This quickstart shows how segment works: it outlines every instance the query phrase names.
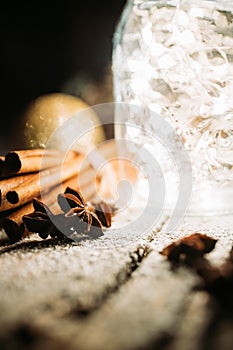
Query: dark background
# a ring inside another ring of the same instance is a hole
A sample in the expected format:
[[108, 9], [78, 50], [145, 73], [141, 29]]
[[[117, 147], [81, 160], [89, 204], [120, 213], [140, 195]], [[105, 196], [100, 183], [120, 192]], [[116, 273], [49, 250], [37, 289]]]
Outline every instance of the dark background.
[[126, 1], [121, 0], [83, 1], [78, 0], [56, 1], [32, 0], [15, 2], [9, 1], [1, 6], [0, 22], [1, 28], [0, 34], [1, 40], [1, 93], [0, 98], [1, 114], [0, 145], [1, 153], [5, 150], [13, 147], [19, 119], [29, 103], [42, 94], [54, 92], [62, 92], [73, 79], [73, 85], [80, 80], [90, 79], [96, 83], [100, 83], [106, 73], [106, 67], [111, 63], [112, 45], [112, 39], [114, 31], [124, 5]]

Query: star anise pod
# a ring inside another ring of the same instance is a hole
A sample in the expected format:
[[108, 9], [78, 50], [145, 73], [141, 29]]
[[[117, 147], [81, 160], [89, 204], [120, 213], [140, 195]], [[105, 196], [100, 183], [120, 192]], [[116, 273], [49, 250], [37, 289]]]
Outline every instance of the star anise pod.
[[[49, 208], [44, 203], [37, 199], [33, 200], [34, 211], [30, 214], [24, 216], [23, 221], [29, 232], [33, 232], [38, 234], [41, 238], [45, 239], [49, 236], [53, 238], [68, 238], [72, 240], [76, 240], [81, 238], [83, 233], [87, 231], [87, 223], [83, 222], [79, 217], [66, 217], [63, 213], [54, 215]], [[93, 232], [92, 238], [96, 238], [102, 235], [101, 231]]]
[[206, 259], [205, 255], [213, 250], [216, 244], [217, 240], [204, 234], [199, 233], [195, 233], [178, 240], [163, 249], [161, 253], [167, 257], [171, 263], [173, 267], [177, 267], [179, 262], [190, 268], [201, 277], [202, 281], [197, 286], [198, 290], [202, 289], [206, 291], [215, 298], [222, 310], [231, 317], [233, 308], [233, 302], [232, 298], [233, 290], [233, 246], [230, 252], [229, 256], [222, 265], [216, 266], [208, 259]]
[[93, 204], [86, 202], [84, 198], [80, 192], [74, 190], [69, 187], [67, 187], [64, 194], [58, 194], [58, 202], [60, 206], [66, 217], [77, 216], [82, 220], [87, 223], [87, 230], [89, 233], [93, 226], [96, 227], [102, 231], [102, 226], [109, 227], [111, 226], [111, 209], [109, 205], [103, 201], [99, 203]]
[[194, 233], [190, 235], [180, 239], [172, 243], [166, 247], [161, 251], [161, 254], [166, 256], [172, 263], [177, 264], [182, 260], [186, 260], [187, 261], [194, 258], [200, 257], [209, 252], [213, 250], [216, 244], [217, 240], [204, 234], [198, 233]]
[[94, 208], [95, 212], [102, 224], [104, 226], [108, 228], [111, 227], [112, 221], [112, 209], [106, 202], [102, 201], [101, 202], [92, 204]]
[[[44, 204], [44, 203], [37, 199], [33, 199], [33, 202], [34, 212], [31, 213], [27, 215], [24, 215], [22, 219], [29, 232], [31, 232], [38, 233], [41, 238], [46, 239], [49, 235], [52, 237], [56, 237], [60, 238], [65, 236], [61, 234], [61, 233], [53, 223], [52, 218], [54, 216], [52, 212], [50, 211], [49, 207]], [[55, 219], [58, 219], [58, 215], [57, 218]]]

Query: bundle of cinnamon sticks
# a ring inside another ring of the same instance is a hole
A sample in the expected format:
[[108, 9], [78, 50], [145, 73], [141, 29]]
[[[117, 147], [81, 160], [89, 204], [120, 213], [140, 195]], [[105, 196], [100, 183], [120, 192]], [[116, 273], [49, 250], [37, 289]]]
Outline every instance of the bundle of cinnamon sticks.
[[1, 226], [11, 241], [17, 241], [28, 234], [27, 230], [23, 222], [23, 216], [30, 214], [33, 210], [33, 198], [41, 199], [42, 195], [44, 200], [55, 212], [58, 210], [57, 199], [58, 194], [65, 190], [68, 186], [77, 189], [77, 183], [81, 184], [82, 189], [85, 193], [85, 198], [91, 198], [95, 192], [95, 171], [89, 162], [85, 160], [83, 155], [75, 151], [69, 151], [66, 155], [56, 150], [30, 149], [32, 150], [22, 150], [9, 152], [4, 156], [0, 157], [0, 218]]
[[[96, 153], [88, 156], [74, 150], [64, 153], [59, 150], [49, 149], [36, 149], [13, 151], [0, 158], [0, 228], [4, 230], [11, 242], [15, 242], [31, 233], [25, 222], [34, 227], [43, 220], [43, 228], [49, 226], [49, 231], [56, 231], [46, 214], [47, 206], [50, 212], [55, 215], [58, 221], [72, 222], [71, 218], [66, 220], [57, 199], [60, 194], [64, 194], [67, 189], [72, 189], [68, 196], [76, 194], [76, 199], [69, 200], [73, 213], [83, 221], [88, 223], [88, 232], [90, 232], [90, 222], [98, 222], [100, 227], [111, 227], [111, 217], [113, 207], [105, 204], [115, 201], [115, 187], [122, 177], [134, 183], [137, 179], [137, 171], [130, 159], [119, 157], [118, 146], [114, 139], [101, 144]], [[41, 237], [48, 235], [41, 233]], [[86, 201], [91, 202], [91, 207]]]

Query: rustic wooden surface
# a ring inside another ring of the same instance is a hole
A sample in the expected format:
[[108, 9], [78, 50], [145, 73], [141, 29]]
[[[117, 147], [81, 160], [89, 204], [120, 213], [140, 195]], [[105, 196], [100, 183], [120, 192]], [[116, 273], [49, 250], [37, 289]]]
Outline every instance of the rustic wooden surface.
[[67, 243], [48, 239], [43, 241], [35, 236], [18, 243], [10, 245], [1, 242], [0, 250], [0, 349], [48, 349], [115, 350], [154, 349], [185, 350], [232, 349], [233, 339], [233, 318], [216, 318], [216, 302], [205, 292], [194, 288], [200, 283], [200, 278], [188, 268], [182, 267], [173, 272], [166, 258], [159, 253], [163, 247], [178, 238], [197, 231], [208, 234], [218, 239], [215, 249], [208, 255], [208, 259], [217, 265], [222, 263], [230, 251], [233, 241], [233, 216], [217, 217], [186, 217], [176, 231], [172, 234], [166, 231], [166, 219], [160, 221], [155, 230], [144, 236], [139, 236], [136, 241], [130, 239], [121, 245], [112, 241], [108, 248], [98, 239], [91, 244], [84, 243]]

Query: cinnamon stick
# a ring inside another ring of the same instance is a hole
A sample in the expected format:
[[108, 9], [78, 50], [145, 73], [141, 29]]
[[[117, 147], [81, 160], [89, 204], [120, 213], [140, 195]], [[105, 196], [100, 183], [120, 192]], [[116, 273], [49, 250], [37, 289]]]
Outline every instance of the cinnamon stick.
[[67, 155], [65, 153], [55, 150], [33, 149], [31, 150], [26, 150], [12, 151], [6, 154], [5, 159], [2, 156], [0, 159], [0, 177], [2, 178], [11, 176], [15, 174], [22, 174], [35, 172], [59, 165], [62, 161], [62, 160], [66, 155], [66, 161], [74, 159], [77, 154], [77, 152], [73, 150], [69, 151]]
[[1, 195], [0, 210], [1, 212], [2, 203], [5, 201], [7, 193], [10, 191], [14, 191], [17, 187], [22, 186], [23, 186], [23, 184], [31, 181], [35, 176], [35, 174], [27, 174], [23, 175], [16, 176], [13, 178], [9, 178], [2, 180], [0, 180], [0, 191]]
[[[30, 214], [33, 210], [33, 202], [30, 202], [15, 211], [2, 220], [2, 226], [4, 230], [11, 242], [18, 242], [21, 238], [25, 237], [30, 233], [25, 230], [25, 226], [22, 219], [24, 215]], [[47, 193], [43, 195], [43, 200], [50, 209], [54, 214], [58, 214], [60, 212], [60, 208], [57, 202], [57, 197], [60, 192], [60, 186], [56, 186], [49, 189]], [[95, 187], [88, 183], [82, 187], [86, 196], [87, 201], [88, 200], [94, 197], [95, 191]], [[64, 192], [68, 186], [72, 188], [77, 189], [77, 177], [75, 176], [62, 183], [62, 192]], [[41, 197], [39, 196], [36, 198], [41, 199]]]
[[[29, 233], [25, 230], [25, 226], [23, 223], [22, 217], [32, 212], [33, 210], [33, 202], [31, 201], [14, 212], [7, 217], [3, 219], [2, 226], [6, 234], [10, 240], [12, 242], [16, 242], [20, 240], [23, 236], [27, 236]], [[58, 194], [58, 190], [56, 186], [46, 194], [47, 201], [49, 202], [49, 205], [53, 206], [54, 203], [56, 203], [56, 198]], [[68, 180], [68, 181], [63, 184], [69, 185], [70, 183], [73, 184], [73, 182]], [[58, 205], [57, 206], [59, 209]]]
[[[77, 188], [79, 188], [87, 200], [91, 199], [93, 200], [96, 193], [100, 188], [101, 182], [101, 178], [104, 177], [106, 182], [110, 182], [109, 175], [105, 173], [96, 177], [96, 171], [89, 160], [84, 161], [84, 156], [75, 152], [71, 158], [68, 158], [62, 168], [62, 175], [60, 166], [42, 170], [35, 173], [21, 174], [21, 171], [27, 171], [33, 169], [25, 165], [21, 169], [18, 175], [8, 179], [0, 180], [0, 212], [11, 210], [16, 210], [4, 219], [4, 228], [9, 237], [17, 239], [22, 237], [24, 230], [22, 221], [22, 217], [32, 211], [32, 199], [40, 197], [41, 191], [48, 199], [54, 188], [60, 193], [64, 190], [64, 186], [57, 185], [62, 181], [63, 185], [66, 184], [66, 179], [72, 179], [76, 182], [68, 187]], [[112, 159], [115, 155], [117, 158], [117, 148], [115, 142], [108, 142], [101, 146], [101, 153], [103, 157]], [[19, 158], [35, 161], [35, 157], [42, 157], [42, 150], [34, 150], [33, 156], [30, 154], [31, 150], [27, 150], [22, 152]], [[116, 162], [113, 167], [113, 171], [119, 174], [118, 163]], [[49, 204], [54, 211], [57, 211], [55, 199], [54, 203]], [[61, 157], [56, 157], [56, 151], [50, 155], [52, 157], [61, 159]], [[0, 166], [5, 160], [0, 157]], [[34, 170], [40, 170], [33, 163]], [[102, 181], [102, 186], [104, 186]]]
[[[59, 166], [44, 170], [40, 172], [23, 176], [16, 177], [12, 180], [13, 179], [8, 179], [0, 181], [0, 186], [2, 194], [2, 199], [0, 208], [0, 212], [3, 211], [16, 208], [30, 201], [37, 196], [42, 192], [58, 184], [63, 182], [75, 175], [77, 176], [79, 170], [84, 156], [82, 155], [77, 155], [75, 158], [64, 163], [62, 167]], [[12, 202], [12, 197], [14, 199]]]

